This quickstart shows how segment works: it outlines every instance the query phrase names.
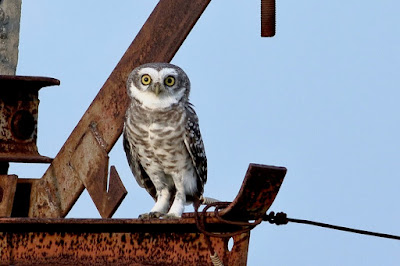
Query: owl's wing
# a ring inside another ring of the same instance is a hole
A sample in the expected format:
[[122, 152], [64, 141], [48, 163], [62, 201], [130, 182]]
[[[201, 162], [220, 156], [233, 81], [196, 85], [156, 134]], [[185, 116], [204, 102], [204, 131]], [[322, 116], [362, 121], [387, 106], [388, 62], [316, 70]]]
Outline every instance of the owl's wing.
[[195, 169], [197, 174], [197, 183], [199, 196], [203, 194], [204, 185], [207, 180], [207, 160], [205, 150], [200, 131], [199, 126], [198, 118], [190, 103], [186, 108], [187, 121], [186, 124], [186, 130], [184, 138], [184, 142], [187, 149], [190, 155]]
[[129, 165], [134, 176], [137, 182], [141, 187], [145, 188], [148, 193], [155, 199], [156, 199], [156, 190], [153, 183], [152, 182], [142, 166], [138, 158], [136, 150], [133, 144], [128, 141], [130, 139], [129, 134], [126, 130], [124, 130], [123, 135], [123, 145]]

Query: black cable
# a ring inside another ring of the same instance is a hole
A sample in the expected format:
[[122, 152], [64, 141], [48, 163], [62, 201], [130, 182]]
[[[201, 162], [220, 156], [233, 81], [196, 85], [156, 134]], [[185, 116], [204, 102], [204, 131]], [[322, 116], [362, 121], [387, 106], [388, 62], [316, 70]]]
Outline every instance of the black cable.
[[270, 212], [267, 216], [267, 213], [263, 218], [264, 221], [268, 221], [272, 224], [281, 225], [286, 224], [289, 222], [311, 225], [326, 228], [343, 231], [360, 234], [374, 236], [376, 237], [380, 237], [389, 239], [400, 240], [400, 236], [393, 235], [362, 230], [351, 228], [333, 225], [324, 223], [301, 219], [289, 218], [287, 217], [286, 213], [280, 212], [275, 215], [275, 213], [274, 212]]

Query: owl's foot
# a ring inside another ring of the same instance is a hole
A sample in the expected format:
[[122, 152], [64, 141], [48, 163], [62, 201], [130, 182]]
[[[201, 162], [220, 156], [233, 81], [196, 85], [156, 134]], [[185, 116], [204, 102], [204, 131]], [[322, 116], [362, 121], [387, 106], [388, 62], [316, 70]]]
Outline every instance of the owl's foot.
[[139, 217], [137, 218], [142, 219], [152, 219], [157, 218], [157, 219], [164, 216], [166, 214], [164, 214], [160, 212], [148, 212], [150, 213], [146, 213], [139, 215]]

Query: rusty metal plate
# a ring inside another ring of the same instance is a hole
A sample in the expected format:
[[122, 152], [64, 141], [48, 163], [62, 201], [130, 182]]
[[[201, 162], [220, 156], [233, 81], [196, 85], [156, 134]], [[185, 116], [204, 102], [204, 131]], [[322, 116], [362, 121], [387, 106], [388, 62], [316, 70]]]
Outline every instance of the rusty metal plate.
[[280, 167], [256, 164], [250, 164], [241, 188], [238, 194], [232, 203], [226, 208], [220, 212], [220, 215], [229, 220], [254, 220], [262, 218], [273, 202], [279, 190], [287, 171], [286, 167]]
[[102, 218], [110, 218], [119, 206], [127, 192], [114, 166], [111, 172], [109, 188], [110, 193], [107, 192], [108, 168], [109, 157], [101, 143], [103, 142], [96, 134], [95, 127], [93, 124], [93, 129], [89, 129], [80, 141], [78, 146], [71, 159], [70, 164], [71, 168], [78, 174], [89, 193]]
[[[154, 220], [150, 222], [136, 219], [6, 219], [0, 219], [0, 226], [3, 230], [0, 234], [0, 258], [1, 264], [35, 265], [68, 265], [72, 264], [101, 265], [211, 265], [209, 250], [204, 235], [198, 232], [193, 218], [176, 220]], [[249, 240], [249, 233], [244, 233], [233, 237], [233, 247], [231, 251], [228, 250], [228, 239], [211, 237], [211, 244], [225, 265], [246, 265]], [[207, 218], [208, 222], [215, 225], [215, 229], [226, 231], [229, 227], [218, 223], [214, 218]]]
[[13, 205], [15, 192], [16, 191], [17, 181], [18, 177], [15, 175], [0, 175], [0, 217], [10, 217]]

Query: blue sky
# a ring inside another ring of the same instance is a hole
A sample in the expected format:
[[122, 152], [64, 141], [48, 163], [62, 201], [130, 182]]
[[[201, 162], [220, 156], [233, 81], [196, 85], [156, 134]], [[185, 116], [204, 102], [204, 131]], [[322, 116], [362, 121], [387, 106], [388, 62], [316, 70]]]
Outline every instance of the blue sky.
[[[260, 1], [214, 0], [210, 4], [172, 61], [186, 71], [192, 82], [191, 100], [197, 111], [208, 158], [209, 174], [204, 194], [223, 200], [234, 200], [250, 162], [288, 167], [288, 173], [271, 210], [287, 212], [289, 217], [314, 220], [368, 230], [400, 235], [400, 195], [399, 190], [400, 126], [399, 111], [400, 57], [399, 2], [394, 0], [372, 1], [341, 0], [335, 1], [277, 1], [277, 35], [272, 38], [260, 38]], [[147, 18], [158, 1], [121, 0], [112, 4], [108, 1], [61, 1], [38, 0], [23, 1], [22, 10], [19, 61], [17, 74], [24, 75], [53, 77], [61, 80], [61, 86], [44, 88], [40, 92], [40, 99], [38, 147], [42, 155], [55, 156]], [[399, 241], [363, 236], [294, 224], [279, 227], [265, 223], [252, 230], [248, 265], [399, 265]], [[115, 165], [129, 192], [114, 218], [133, 218], [150, 209], [153, 203], [149, 195], [137, 185], [129, 169], [120, 139], [110, 153], [110, 163]], [[72, 210], [68, 217], [100, 217], [89, 196], [85, 191]], [[12, 164], [9, 172], [24, 177], [41, 177], [48, 166]]]

